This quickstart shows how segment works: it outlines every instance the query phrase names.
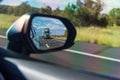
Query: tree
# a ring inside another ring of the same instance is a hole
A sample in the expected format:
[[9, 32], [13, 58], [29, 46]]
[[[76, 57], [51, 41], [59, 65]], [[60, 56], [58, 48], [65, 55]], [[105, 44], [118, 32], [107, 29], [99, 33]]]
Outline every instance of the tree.
[[109, 23], [112, 23], [109, 25], [114, 25], [114, 24], [118, 26], [120, 26], [120, 8], [114, 8], [110, 11], [109, 16]]
[[51, 14], [52, 12], [52, 8], [50, 6], [46, 6], [46, 8], [45, 9], [47, 14]]
[[27, 12], [28, 12], [29, 7], [31, 7], [26, 3], [28, 2], [23, 2], [22, 4], [16, 7], [15, 7], [14, 11], [14, 15], [22, 15]]
[[83, 2], [82, 4], [81, 0], [77, 0], [77, 1], [76, 3], [77, 7], [81, 8], [79, 7], [83, 7]]
[[22, 15], [26, 13], [33, 12], [38, 12], [39, 9], [31, 7], [27, 2], [23, 2], [22, 4], [14, 8], [14, 15], [18, 16]]
[[13, 14], [14, 10], [14, 8], [12, 7], [8, 7], [7, 10], [7, 14]]
[[55, 9], [55, 11], [54, 9], [52, 13], [53, 15], [62, 16], [62, 10], [59, 9], [59, 7]]
[[89, 26], [90, 22], [89, 21], [89, 11], [88, 13], [87, 9], [83, 8], [79, 8], [75, 13], [76, 19], [76, 25], [79, 26]]
[[109, 18], [109, 15], [105, 14], [100, 14], [98, 17], [98, 25], [101, 27], [107, 27]]
[[[90, 25], [94, 26], [99, 25], [100, 21], [99, 23], [98, 15], [99, 16], [101, 11], [102, 11], [104, 3], [103, 5], [100, 0], [92, 1], [94, 0], [84, 0], [83, 4], [80, 0], [77, 0], [76, 5], [71, 4], [73, 5], [67, 4], [69, 5], [65, 8], [64, 13], [65, 15], [64, 16], [70, 19], [70, 21], [71, 19], [73, 23], [77, 26], [92, 26]], [[105, 21], [105, 16], [104, 19]], [[102, 17], [101, 19], [103, 19]]]
[[63, 12], [63, 17], [65, 17], [72, 21], [72, 22], [74, 25], [76, 21], [75, 18], [76, 20], [75, 13], [75, 8], [76, 8], [74, 4], [68, 4], [65, 8], [65, 10]]
[[0, 12], [5, 14], [7, 11], [8, 6], [0, 5]]
[[93, 26], [98, 25], [96, 24], [98, 20], [98, 16], [103, 9], [103, 3], [102, 5], [101, 0], [95, 0], [97, 1], [89, 0], [85, 0], [84, 7], [85, 8], [89, 11], [90, 19], [89, 20], [92, 26], [93, 25], [95, 25]]
[[43, 8], [44, 7], [40, 8], [39, 12], [41, 13], [45, 13], [45, 9]]
[[47, 14], [52, 14], [52, 8], [49, 6], [44, 7], [46, 8], [41, 8], [40, 11], [40, 13]]

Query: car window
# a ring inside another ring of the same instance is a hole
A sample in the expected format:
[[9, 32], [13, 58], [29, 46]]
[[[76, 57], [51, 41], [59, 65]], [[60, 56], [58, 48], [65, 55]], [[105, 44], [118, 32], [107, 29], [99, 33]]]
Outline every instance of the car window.
[[0, 80], [5, 80], [2, 74], [0, 72]]
[[[119, 37], [120, 31], [119, 33], [120, 27], [120, 11], [119, 0], [114, 1], [112, 0], [73, 0], [64, 0], [66, 1], [60, 0], [56, 0], [51, 2], [51, 0], [39, 0], [35, 1], [31, 0], [21, 0], [17, 1], [5, 0], [1, 0], [0, 5], [0, 35], [1, 35], [5, 36], [5, 32], [16, 19], [25, 13], [32, 12], [39, 12], [45, 14], [55, 15], [65, 17], [69, 19], [74, 25], [76, 27], [77, 33], [76, 41], [91, 43], [95, 44], [108, 46], [115, 47], [120, 47], [120, 39], [119, 41], [120, 35]], [[112, 5], [109, 5], [110, 4]]]
[[[74, 68], [78, 70], [79, 68], [82, 69], [97, 73], [108, 75], [119, 76], [119, 68], [116, 68], [116, 65], [111, 65], [116, 63], [111, 62], [120, 62], [120, 11], [120, 0], [0, 0], [0, 46], [4, 46], [5, 47], [7, 45], [8, 41], [6, 37], [6, 30], [11, 26], [13, 22], [19, 18], [22, 15], [26, 13], [32, 12], [36, 12], [46, 14], [60, 16], [64, 17], [70, 20], [75, 27], [77, 32], [75, 43], [72, 47], [66, 50], [61, 51], [53, 53], [54, 52], [47, 54], [31, 54], [30, 56], [37, 59], [41, 59], [46, 61], [65, 66]], [[33, 39], [35, 34], [36, 36], [36, 33], [33, 28], [29, 36]], [[50, 34], [48, 29], [48, 31], [44, 30], [45, 34]]]

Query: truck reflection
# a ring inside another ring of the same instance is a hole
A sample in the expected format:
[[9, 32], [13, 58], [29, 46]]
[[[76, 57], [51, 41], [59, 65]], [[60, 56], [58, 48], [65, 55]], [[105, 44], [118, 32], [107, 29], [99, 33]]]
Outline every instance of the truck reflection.
[[42, 34], [43, 38], [48, 39], [52, 38], [50, 36], [50, 29], [48, 28], [44, 28], [43, 32], [43, 36]]

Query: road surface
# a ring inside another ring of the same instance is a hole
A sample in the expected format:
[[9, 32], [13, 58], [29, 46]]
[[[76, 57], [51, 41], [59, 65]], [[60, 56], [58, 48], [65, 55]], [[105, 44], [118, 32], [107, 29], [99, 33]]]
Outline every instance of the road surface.
[[7, 45], [7, 41], [8, 42], [6, 37], [1, 35], [0, 36], [0, 46], [5, 47]]
[[39, 44], [40, 49], [44, 50], [49, 49], [57, 48], [58, 47], [62, 47], [65, 43], [65, 41], [52, 38], [45, 39], [43, 38], [39, 38], [38, 42], [39, 41], [38, 45]]
[[[53, 63], [66, 67], [67, 67], [78, 70], [83, 70], [89, 72], [93, 72], [97, 74], [101, 74], [101, 76], [105, 75], [109, 75], [111, 77], [115, 77], [119, 79], [120, 79], [120, 52], [120, 48], [114, 48], [106, 46], [102, 46], [95, 44], [86, 43], [82, 42], [76, 42], [74, 46], [69, 49], [63, 50], [64, 51], [51, 52], [48, 54], [31, 54], [31, 57], [34, 58], [38, 59], [42, 60], [40, 59]], [[1, 37], [0, 40], [0, 44], [2, 44], [4, 46], [6, 44], [4, 38], [5, 40], [5, 37]]]
[[65, 43], [65, 41], [59, 39], [51, 38], [47, 38], [39, 37], [36, 37], [32, 38], [32, 40], [37, 49], [42, 50], [46, 50], [55, 48], [62, 47]]

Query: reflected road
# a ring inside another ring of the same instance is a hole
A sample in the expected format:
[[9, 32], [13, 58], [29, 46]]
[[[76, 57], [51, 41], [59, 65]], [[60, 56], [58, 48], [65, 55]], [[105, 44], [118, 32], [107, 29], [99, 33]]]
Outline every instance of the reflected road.
[[42, 50], [47, 49], [53, 49], [54, 48], [63, 46], [65, 43], [65, 41], [52, 38], [44, 39], [46, 38], [39, 38], [39, 43], [40, 49], [44, 49]]

